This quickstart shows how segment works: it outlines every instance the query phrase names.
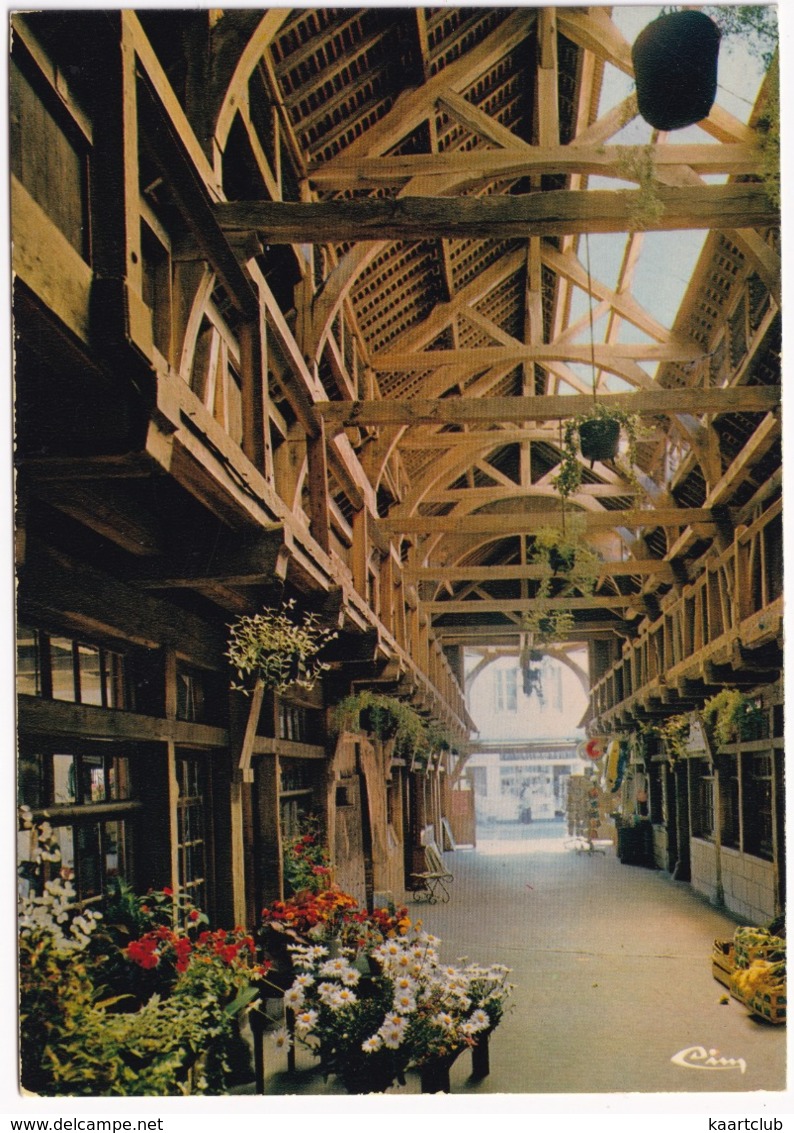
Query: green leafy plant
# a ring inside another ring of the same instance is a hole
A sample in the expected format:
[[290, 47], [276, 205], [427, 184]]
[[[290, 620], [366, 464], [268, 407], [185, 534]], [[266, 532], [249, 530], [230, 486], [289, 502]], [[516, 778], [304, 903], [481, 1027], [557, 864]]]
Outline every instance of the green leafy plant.
[[595, 402], [593, 409], [566, 422], [563, 433], [562, 456], [557, 473], [552, 482], [559, 494], [566, 499], [575, 493], [581, 485], [583, 469], [579, 436], [580, 427], [586, 422], [604, 420], [617, 422], [627, 443], [626, 458], [614, 461], [631, 485], [638, 484], [634, 468], [637, 456], [637, 444], [641, 434], [640, 419], [634, 414]]
[[673, 761], [686, 756], [691, 723], [689, 715], [685, 713], [671, 716], [662, 724], [657, 726], [657, 732], [664, 742], [670, 757]]
[[[521, 628], [532, 635], [532, 644], [536, 646], [566, 639], [575, 629], [575, 618], [571, 610], [552, 604], [552, 597], [563, 598], [567, 595], [592, 596], [601, 570], [601, 561], [596, 553], [584, 542], [582, 526], [576, 521], [576, 517], [569, 516], [564, 528], [546, 527], [537, 530], [528, 560], [543, 571], [538, 583], [533, 610], [522, 614]], [[533, 691], [537, 691], [538, 680]]]
[[763, 715], [755, 700], [746, 696], [738, 689], [725, 688], [705, 702], [702, 712], [703, 721], [717, 746], [720, 747], [736, 740], [752, 738], [757, 734]]
[[256, 964], [254, 941], [242, 928], [208, 930], [205, 915], [165, 889], [139, 897], [120, 885], [107, 904], [108, 917], [79, 905], [70, 881], [46, 875], [59, 858], [52, 828], [46, 823], [34, 825], [29, 811], [22, 811], [21, 823], [34, 837], [33, 871], [26, 871], [19, 903], [19, 1005], [21, 1081], [25, 1089], [44, 1096], [132, 1096], [222, 1092], [231, 1069], [230, 1061], [241, 1043], [234, 1020], [258, 995], [257, 982], [265, 977], [268, 965]]
[[423, 718], [406, 702], [384, 694], [364, 689], [345, 698], [332, 710], [331, 721], [335, 732], [349, 731], [353, 732], [364, 731], [382, 742], [394, 740], [394, 754], [401, 758], [409, 758], [416, 753], [428, 750], [429, 744], [428, 727]]
[[278, 610], [267, 610], [260, 614], [240, 617], [230, 628], [230, 637], [226, 654], [242, 683], [231, 686], [248, 695], [252, 689], [244, 682], [252, 678], [266, 688], [281, 693], [293, 685], [305, 688], [312, 688], [321, 674], [330, 666], [318, 658], [324, 646], [337, 637], [337, 632], [322, 626], [319, 615], [305, 612], [299, 621], [294, 613], [295, 601], [291, 600]]

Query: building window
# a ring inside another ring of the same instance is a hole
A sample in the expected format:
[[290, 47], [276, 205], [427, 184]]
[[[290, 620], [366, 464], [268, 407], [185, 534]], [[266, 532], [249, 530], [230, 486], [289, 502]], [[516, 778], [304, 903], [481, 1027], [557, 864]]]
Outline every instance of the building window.
[[[79, 902], [101, 899], [113, 878], [132, 879], [132, 842], [131, 819], [140, 805], [132, 796], [130, 756], [97, 745], [64, 743], [57, 746], [23, 746], [18, 763], [18, 802], [31, 808], [35, 822], [45, 818], [52, 825], [61, 855], [61, 863], [53, 865], [53, 871], [72, 881]], [[20, 874], [24, 882], [33, 877], [31, 834], [22, 830], [19, 837]]]
[[692, 801], [693, 805], [692, 824], [692, 832], [695, 836], [710, 840], [714, 837], [715, 826], [714, 817], [714, 781], [709, 764], [704, 759], [690, 762], [692, 774]]
[[204, 759], [200, 756], [177, 756], [176, 771], [178, 792], [177, 805], [177, 833], [178, 881], [180, 889], [193, 905], [201, 909], [207, 909], [209, 897], [208, 855], [207, 851], [208, 837], [207, 823], [210, 812], [208, 779]]
[[737, 755], [720, 756], [718, 763], [721, 830], [721, 845], [738, 849], [740, 845], [740, 793]]
[[125, 656], [121, 654], [93, 644], [19, 625], [17, 631], [17, 693], [109, 708], [128, 708], [129, 704]]
[[517, 713], [517, 708], [518, 671], [514, 669], [496, 669], [495, 674], [495, 711]]
[[184, 721], [198, 723], [206, 721], [206, 701], [203, 674], [198, 671], [179, 666], [177, 670], [176, 682], [177, 686], [177, 718]]
[[742, 768], [743, 850], [747, 853], [768, 860], [773, 860], [772, 757], [768, 754], [742, 754]]

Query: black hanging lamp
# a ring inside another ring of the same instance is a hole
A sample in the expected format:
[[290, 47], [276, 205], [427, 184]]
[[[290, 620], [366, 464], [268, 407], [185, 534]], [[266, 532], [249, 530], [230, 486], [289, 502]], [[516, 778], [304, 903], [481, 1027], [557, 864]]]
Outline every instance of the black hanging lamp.
[[716, 24], [702, 11], [685, 10], [662, 15], [644, 28], [633, 45], [632, 54], [637, 89], [638, 109], [642, 118], [658, 131], [669, 131], [687, 127], [707, 117], [716, 98], [718, 56], [721, 33]]

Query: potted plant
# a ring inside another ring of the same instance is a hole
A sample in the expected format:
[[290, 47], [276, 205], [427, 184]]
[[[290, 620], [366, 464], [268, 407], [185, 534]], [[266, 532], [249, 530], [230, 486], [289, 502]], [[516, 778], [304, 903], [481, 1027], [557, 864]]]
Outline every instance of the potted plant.
[[667, 749], [670, 763], [674, 763], [677, 759], [687, 756], [687, 743], [690, 733], [691, 722], [689, 714], [684, 713], [671, 716], [663, 724], [658, 726], [657, 730]]
[[338, 733], [344, 731], [363, 731], [382, 742], [394, 741], [394, 754], [401, 758], [408, 758], [414, 753], [425, 749], [428, 743], [427, 726], [421, 716], [406, 702], [384, 694], [365, 689], [344, 698], [332, 711], [332, 728]]
[[[598, 556], [584, 541], [581, 526], [570, 516], [564, 528], [544, 527], [535, 532], [533, 545], [529, 554], [530, 562], [544, 569], [536, 589], [534, 609], [522, 615], [521, 625], [532, 637], [532, 646], [547, 644], [567, 638], [575, 627], [575, 618], [570, 610], [551, 605], [552, 596], [563, 597], [567, 594], [592, 595], [600, 574], [601, 562]], [[530, 691], [537, 691], [540, 682], [527, 677], [531, 685], [537, 685]]]
[[622, 410], [595, 402], [593, 409], [566, 422], [563, 435], [562, 458], [553, 485], [565, 500], [578, 489], [582, 481], [582, 465], [580, 457], [590, 461], [592, 467], [596, 460], [603, 462], [617, 459], [621, 433], [627, 440], [627, 458], [621, 469], [630, 481], [635, 482], [634, 467], [640, 430], [639, 418], [635, 415]]
[[756, 738], [764, 715], [754, 699], [746, 696], [738, 689], [725, 688], [705, 702], [702, 712], [702, 719], [718, 748], [733, 741]]
[[294, 615], [295, 599], [286, 602], [279, 610], [270, 609], [252, 616], [242, 616], [230, 627], [230, 637], [226, 654], [242, 683], [231, 686], [249, 696], [252, 690], [249, 686], [251, 678], [259, 687], [281, 693], [293, 685], [309, 689], [313, 687], [322, 672], [330, 666], [318, 659], [323, 647], [337, 637], [337, 632], [322, 626], [319, 615], [305, 612], [300, 620]]
[[717, 87], [717, 66], [721, 33], [716, 24], [704, 12], [688, 10], [663, 14], [641, 31], [632, 48], [639, 111], [644, 120], [657, 130], [668, 131], [684, 128], [707, 117], [714, 103]]
[[[511, 987], [506, 981], [509, 970], [500, 965], [442, 965], [438, 951], [441, 941], [420, 928], [400, 920], [372, 947], [370, 933], [362, 932], [363, 948], [352, 944], [335, 957], [315, 945], [293, 947], [293, 963], [299, 974], [286, 994], [295, 1012], [295, 1038], [315, 1054], [323, 1074], [337, 1076], [350, 1093], [383, 1092], [412, 1068], [420, 1073], [424, 1093], [449, 1088], [449, 1066], [456, 1056], [485, 1039], [502, 1018]], [[358, 962], [362, 956], [375, 961], [374, 974], [365, 977]]]

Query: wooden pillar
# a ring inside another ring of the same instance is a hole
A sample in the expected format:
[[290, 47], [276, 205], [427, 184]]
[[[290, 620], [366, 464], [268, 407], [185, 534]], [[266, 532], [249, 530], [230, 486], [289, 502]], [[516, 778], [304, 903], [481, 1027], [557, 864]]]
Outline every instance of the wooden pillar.
[[280, 824], [279, 791], [280, 768], [278, 755], [261, 755], [256, 771], [256, 797], [258, 837], [257, 860], [258, 903], [260, 907], [283, 897], [283, 882], [282, 878], [283, 852]]
[[368, 600], [368, 565], [370, 548], [369, 544], [367, 514], [366, 508], [361, 508], [354, 513], [352, 527], [352, 570], [354, 586], [361, 597], [366, 601]]
[[310, 507], [310, 528], [312, 536], [327, 554], [330, 550], [330, 512], [328, 502], [328, 478], [326, 442], [324, 421], [320, 419], [318, 423], [319, 429], [317, 437], [307, 438], [308, 480]]

